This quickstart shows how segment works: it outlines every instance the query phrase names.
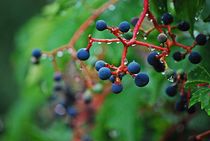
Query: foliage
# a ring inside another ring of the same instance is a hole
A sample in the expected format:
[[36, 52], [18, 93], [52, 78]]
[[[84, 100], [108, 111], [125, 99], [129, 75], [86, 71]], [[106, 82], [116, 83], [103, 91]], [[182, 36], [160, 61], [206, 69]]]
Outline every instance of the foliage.
[[[57, 0], [43, 8], [42, 14], [38, 15], [33, 18], [21, 29], [16, 38], [17, 44], [17, 48], [14, 55], [13, 61], [16, 71], [16, 78], [21, 90], [20, 96], [16, 103], [11, 110], [7, 117], [7, 131], [4, 137], [4, 141], [22, 141], [26, 140], [35, 141], [67, 141], [71, 136], [71, 130], [67, 128], [62, 120], [50, 121], [46, 124], [43, 117], [40, 117], [40, 109], [46, 105], [48, 99], [52, 93], [53, 85], [53, 68], [50, 63], [52, 60], [42, 59], [40, 66], [32, 66], [30, 61], [31, 53], [34, 48], [39, 48], [48, 51], [67, 43], [74, 33], [85, 20], [91, 15], [93, 10], [103, 4], [106, 0], [93, 0], [89, 1], [79, 0]], [[174, 100], [167, 98], [164, 93], [166, 82], [165, 78], [160, 74], [156, 73], [145, 61], [145, 55], [150, 51], [140, 48], [135, 48], [129, 50], [128, 61], [137, 60], [142, 64], [142, 70], [148, 73], [151, 79], [147, 87], [140, 89], [136, 87], [131, 77], [126, 77], [123, 82], [125, 89], [122, 94], [118, 95], [110, 94], [99, 112], [97, 116], [95, 129], [93, 132], [93, 138], [97, 141], [105, 141], [109, 140], [118, 141], [138, 141], [136, 140], [153, 141], [160, 140], [171, 126], [179, 122], [185, 115], [176, 113], [173, 109]], [[165, 0], [152, 0], [151, 11], [157, 11], [156, 16], [160, 18], [162, 13], [169, 11], [176, 15], [177, 21], [183, 18], [190, 21], [191, 25], [191, 33], [192, 35], [198, 31], [204, 32], [199, 25], [205, 24], [210, 29], [209, 23], [210, 11], [207, 7], [209, 0], [177, 0], [173, 2]], [[175, 69], [182, 68], [187, 72], [192, 70], [189, 74], [189, 81], [186, 87], [193, 89], [193, 93], [190, 103], [191, 106], [200, 102], [202, 107], [210, 116], [210, 89], [207, 87], [196, 87], [200, 83], [210, 83], [210, 64], [202, 61], [201, 66], [192, 67], [189, 62], [184, 60], [178, 64], [171, 61], [172, 56], [168, 56], [169, 66]], [[138, 16], [142, 8], [142, 0], [123, 0], [108, 8], [98, 19], [104, 19], [111, 25], [116, 25], [125, 20], [129, 21], [133, 16]], [[122, 49], [120, 45], [114, 44], [108, 45], [103, 44], [101, 45], [94, 45], [94, 51], [91, 51], [92, 56], [100, 55], [100, 51], [105, 52], [105, 60], [113, 64], [119, 64]], [[112, 37], [108, 32], [102, 33], [95, 30], [95, 24], [92, 24], [83, 34], [75, 46], [76, 49], [87, 47], [87, 38], [90, 33], [94, 36], [103, 38]], [[197, 126], [198, 132], [208, 129], [209, 117], [201, 111], [197, 111], [198, 118], [202, 119], [205, 123]], [[62, 58], [58, 58], [60, 68], [64, 71], [69, 69], [67, 65], [72, 58], [67, 53]], [[210, 49], [209, 44], [208, 47], [202, 47], [198, 48], [202, 53], [203, 60], [208, 60], [209, 56], [208, 49]], [[191, 43], [193, 39], [190, 35], [184, 33], [182, 38], [177, 39], [187, 44]], [[92, 66], [96, 58], [92, 57], [87, 61], [87, 65]], [[149, 41], [157, 42], [155, 32]], [[189, 127], [189, 132], [196, 127]], [[102, 50], [101, 46], [105, 46], [106, 50]], [[117, 136], [109, 136], [114, 132]], [[183, 134], [185, 139], [187, 134]], [[200, 20], [196, 21], [195, 17]], [[113, 47], [117, 45], [119, 48]], [[79, 84], [71, 84], [79, 86]]]

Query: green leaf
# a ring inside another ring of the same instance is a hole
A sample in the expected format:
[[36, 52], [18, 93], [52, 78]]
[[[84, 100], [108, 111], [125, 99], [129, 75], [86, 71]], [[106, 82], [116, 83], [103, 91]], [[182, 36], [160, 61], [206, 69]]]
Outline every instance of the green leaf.
[[210, 88], [201, 88], [199, 89], [195, 92], [193, 93], [191, 98], [190, 101], [190, 106], [192, 106], [197, 103], [200, 102], [201, 104], [201, 109], [205, 109], [205, 110], [208, 114], [209, 116], [210, 114]]
[[197, 14], [200, 9], [201, 11], [202, 6], [205, 4], [205, 0], [175, 0], [174, 3], [175, 8], [176, 12], [176, 18], [180, 20], [186, 20], [190, 22], [191, 28], [191, 34], [192, 34], [195, 21], [195, 17], [198, 16], [195, 14]]
[[210, 75], [208, 71], [202, 66], [199, 66], [195, 68], [189, 72], [188, 76], [188, 80], [195, 80], [207, 82], [210, 82]]
[[210, 1], [209, 0], [205, 0], [205, 5], [203, 10], [201, 14], [201, 18], [206, 22], [209, 22], [210, 20], [210, 8], [209, 10], [210, 5]]

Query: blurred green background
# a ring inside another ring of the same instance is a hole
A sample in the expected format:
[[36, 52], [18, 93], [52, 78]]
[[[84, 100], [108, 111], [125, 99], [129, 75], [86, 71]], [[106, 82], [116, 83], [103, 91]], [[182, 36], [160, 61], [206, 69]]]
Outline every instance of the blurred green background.
[[15, 63], [15, 60], [12, 60], [11, 57], [14, 53], [15, 49], [15, 36], [20, 28], [20, 27], [24, 25], [28, 19], [29, 19], [33, 16], [38, 14], [43, 6], [48, 3], [47, 1], [43, 0], [31, 1], [33, 0], [22, 0], [18, 1], [8, 0], [4, 0], [0, 2], [0, 13], [1, 17], [0, 30], [1, 30], [0, 35], [0, 41], [1, 45], [0, 52], [0, 77], [2, 81], [0, 83], [0, 93], [2, 98], [0, 100], [0, 117], [2, 121], [5, 117], [4, 118], [5, 113], [7, 113], [9, 109], [13, 104], [16, 98], [18, 98], [19, 94], [18, 92], [19, 90], [15, 77], [14, 70], [15, 72], [15, 66], [11, 63]]
[[[53, 69], [49, 59], [43, 59], [40, 66], [33, 66], [30, 61], [31, 57], [31, 51], [35, 48], [40, 48], [49, 51], [68, 42], [78, 27], [92, 14], [93, 10], [104, 4], [105, 0], [93, 0], [89, 1], [81, 0], [56, 0], [55, 2], [43, 0], [31, 1], [33, 0], [24, 0], [18, 1], [6, 0], [0, 2], [1, 18], [0, 29], [1, 27], [0, 70], [0, 92], [1, 96], [0, 101], [0, 140], [7, 141], [62, 141], [71, 140], [72, 131], [66, 124], [65, 120], [61, 118], [52, 118], [46, 113], [46, 107], [49, 107], [48, 100], [53, 91]], [[96, 118], [96, 126], [92, 134], [94, 141], [162, 141], [186, 141], [189, 136], [200, 133], [209, 129], [210, 125], [210, 118], [204, 110], [198, 110], [192, 117], [184, 113], [177, 113], [174, 109], [174, 104], [178, 97], [170, 99], [164, 93], [165, 87], [169, 84], [162, 74], [157, 73], [144, 61], [149, 51], [145, 49], [134, 48], [133, 50], [129, 50], [128, 61], [136, 60], [142, 64], [142, 70], [149, 74], [151, 79], [148, 87], [140, 89], [134, 86], [132, 78], [128, 77], [123, 79], [124, 90], [122, 95], [117, 95], [110, 94], [107, 98]], [[195, 0], [183, 2], [179, 0], [172, 6], [171, 1], [163, 0], [152, 0], [151, 7], [160, 22], [160, 17], [162, 13], [169, 11], [175, 15], [175, 24], [183, 19], [189, 21], [192, 27], [191, 34], [194, 28], [196, 33], [202, 32], [210, 36], [210, 30], [209, 19], [210, 11], [208, 7], [210, 4], [208, 0]], [[121, 21], [128, 20], [135, 16], [138, 16], [142, 6], [142, 0], [122, 0], [117, 3], [116, 6], [112, 5], [97, 19], [105, 19], [109, 25], [117, 26]], [[103, 47], [108, 48], [105, 50], [105, 60], [110, 63], [119, 64], [119, 60], [121, 55], [121, 48], [116, 47], [116, 44], [98, 46], [96, 43], [91, 51], [92, 57], [87, 63], [91, 67], [99, 54], [95, 53]], [[110, 38], [114, 37], [107, 32], [99, 32], [95, 30], [95, 26], [93, 23], [84, 33], [74, 48], [78, 49], [87, 46], [87, 38], [88, 34], [92, 33], [93, 37], [104, 38]], [[209, 56], [210, 43], [204, 47], [199, 47], [195, 49], [202, 53], [203, 60], [201, 65], [205, 67], [208, 72], [210, 71]], [[190, 64], [187, 59], [180, 63], [176, 63], [168, 57], [169, 66], [174, 69], [182, 68], [187, 72], [196, 67]], [[58, 58], [59, 66], [65, 74], [70, 70], [67, 65], [70, 58], [67, 54], [63, 58]], [[181, 37], [177, 39], [183, 43], [190, 45], [193, 40], [190, 34], [174, 31]], [[153, 33], [147, 41], [156, 42], [157, 33]], [[78, 85], [76, 82], [68, 82], [67, 86]], [[200, 104], [196, 104], [197, 108], [200, 109]], [[200, 20], [194, 20], [197, 15]], [[201, 8], [204, 11], [200, 12]]]

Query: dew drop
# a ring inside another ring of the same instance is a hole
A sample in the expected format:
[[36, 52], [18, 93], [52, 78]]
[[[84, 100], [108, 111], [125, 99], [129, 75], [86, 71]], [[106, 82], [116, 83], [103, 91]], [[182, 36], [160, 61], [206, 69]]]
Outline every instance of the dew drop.
[[113, 11], [117, 8], [113, 5], [110, 5], [108, 9], [111, 11]]
[[174, 76], [173, 75], [171, 76], [167, 79], [168, 81], [173, 83], [175, 80], [174, 81]]
[[117, 138], [119, 136], [119, 132], [116, 130], [113, 130], [109, 131], [109, 136], [112, 138]]
[[47, 59], [48, 55], [47, 57], [47, 54], [42, 54], [42, 59]]
[[129, 64], [128, 63], [127, 57], [126, 59], [125, 57], [124, 64], [125, 65]]
[[63, 51], [58, 51], [57, 54], [58, 57], [62, 57], [63, 55]]
[[195, 20], [198, 21], [200, 19], [197, 17], [195, 17]]

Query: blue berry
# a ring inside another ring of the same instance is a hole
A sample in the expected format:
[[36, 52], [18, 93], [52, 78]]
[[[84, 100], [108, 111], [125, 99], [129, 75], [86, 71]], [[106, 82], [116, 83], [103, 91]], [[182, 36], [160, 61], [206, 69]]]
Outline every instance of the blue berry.
[[142, 87], [146, 86], [149, 82], [149, 76], [145, 73], [140, 73], [136, 75], [135, 80], [135, 84], [140, 87]]
[[105, 80], [109, 79], [111, 75], [111, 70], [110, 69], [106, 67], [102, 67], [98, 72], [98, 75], [100, 79]]
[[196, 64], [200, 63], [202, 59], [201, 55], [197, 52], [191, 52], [188, 58], [191, 63]]
[[175, 96], [177, 92], [177, 85], [171, 85], [173, 86], [168, 86], [166, 89], [166, 94], [171, 97]]
[[147, 62], [154, 67], [154, 68], [157, 72], [161, 72], [165, 71], [165, 64], [158, 59], [157, 56], [158, 55], [157, 52], [152, 52], [152, 54], [151, 52], [147, 58]]
[[197, 35], [195, 39], [195, 41], [196, 41], [198, 45], [205, 45], [207, 41], [207, 39], [206, 35], [200, 33], [200, 34]]
[[72, 117], [76, 117], [78, 113], [77, 109], [74, 107], [68, 107], [67, 110], [68, 115]]
[[165, 64], [163, 62], [159, 61], [159, 62], [156, 63], [158, 64], [153, 65], [154, 69], [158, 72], [164, 72], [165, 70]]
[[118, 27], [121, 32], [128, 32], [130, 28], [130, 24], [126, 21], [124, 21], [120, 23]]
[[32, 52], [32, 56], [36, 58], [37, 59], [39, 59], [40, 58], [42, 54], [40, 49], [34, 49]]
[[81, 48], [77, 53], [77, 58], [81, 60], [83, 60], [83, 61], [88, 59], [90, 55], [88, 50], [85, 48]]
[[114, 75], [110, 75], [112, 76], [108, 79], [113, 83], [114, 83], [116, 79], [116, 78]]
[[107, 29], [107, 25], [105, 21], [103, 20], [98, 20], [96, 23], [96, 29], [100, 31], [104, 31], [103, 30]]
[[165, 25], [171, 24], [173, 21], [173, 16], [172, 15], [168, 13], [164, 13], [161, 18], [161, 19]]
[[100, 69], [100, 68], [105, 67], [105, 62], [101, 60], [100, 60], [96, 62], [95, 64], [95, 68], [98, 72]]
[[55, 73], [54, 77], [54, 81], [61, 81], [62, 77], [61, 73], [57, 72], [58, 73]]
[[188, 31], [190, 28], [190, 24], [188, 22], [184, 21], [180, 22], [178, 25], [178, 29], [182, 31]]
[[161, 43], [163, 43], [167, 41], [167, 35], [163, 33], [160, 33], [157, 38], [157, 40]]
[[112, 86], [112, 92], [116, 94], [120, 93], [123, 89], [123, 88], [122, 84], [113, 83]]
[[179, 51], [175, 52], [173, 55], [173, 59], [176, 61], [182, 61], [180, 60], [184, 59], [185, 56]]
[[128, 68], [128, 71], [132, 74], [136, 74], [140, 72], [140, 65], [136, 62], [134, 61], [130, 63], [127, 68]]
[[139, 19], [138, 17], [134, 17], [131, 19], [131, 23], [134, 27], [136, 25]]
[[158, 63], [159, 62], [159, 58], [158, 60], [157, 55], [158, 55], [157, 52], [153, 52], [149, 54], [147, 58], [147, 62], [151, 65], [154, 65]]
[[84, 135], [86, 136], [83, 136], [81, 141], [92, 141], [91, 137], [88, 135]]

